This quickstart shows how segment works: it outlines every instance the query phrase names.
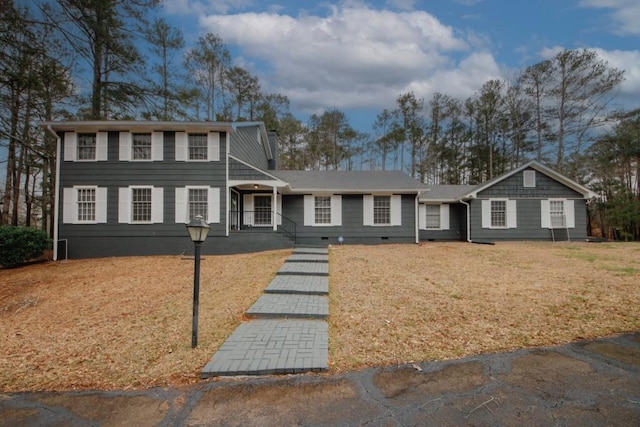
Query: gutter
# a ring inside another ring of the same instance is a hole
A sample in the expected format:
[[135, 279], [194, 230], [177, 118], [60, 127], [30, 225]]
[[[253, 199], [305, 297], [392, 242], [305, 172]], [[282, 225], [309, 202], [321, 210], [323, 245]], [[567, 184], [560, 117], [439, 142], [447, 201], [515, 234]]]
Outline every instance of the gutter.
[[56, 137], [56, 172], [55, 176], [54, 199], [55, 201], [54, 206], [54, 216], [53, 239], [53, 260], [58, 261], [58, 245], [59, 223], [60, 200], [59, 193], [60, 182], [59, 182], [61, 163], [61, 137], [52, 129], [51, 125], [47, 125], [46, 128], [50, 133]]

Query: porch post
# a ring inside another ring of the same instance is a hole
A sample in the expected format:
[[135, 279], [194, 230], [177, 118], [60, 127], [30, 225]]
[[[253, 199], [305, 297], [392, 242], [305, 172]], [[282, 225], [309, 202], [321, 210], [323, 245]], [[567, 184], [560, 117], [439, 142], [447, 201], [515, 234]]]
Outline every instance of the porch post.
[[277, 216], [276, 211], [277, 213], [277, 188], [275, 185], [271, 188], [273, 189], [272, 194], [273, 192], [272, 207], [272, 219], [273, 231], [277, 231]]

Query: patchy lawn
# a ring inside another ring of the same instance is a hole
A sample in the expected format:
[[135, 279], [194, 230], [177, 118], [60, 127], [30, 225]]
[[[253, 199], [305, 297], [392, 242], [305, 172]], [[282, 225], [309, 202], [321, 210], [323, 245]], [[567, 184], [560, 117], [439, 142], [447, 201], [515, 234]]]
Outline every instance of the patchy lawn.
[[[429, 243], [424, 245], [334, 246], [330, 253], [330, 365], [333, 373], [367, 366], [451, 358], [523, 347], [558, 344], [575, 340], [640, 330], [640, 244], [532, 243], [502, 243], [492, 246], [461, 243]], [[202, 262], [198, 349], [190, 349], [193, 278], [193, 261], [174, 257], [143, 257], [78, 260], [40, 264], [12, 270], [0, 270], [0, 391], [135, 388], [197, 382], [199, 372], [222, 342], [243, 321], [243, 316], [290, 254], [287, 250], [235, 256], [206, 256]]]

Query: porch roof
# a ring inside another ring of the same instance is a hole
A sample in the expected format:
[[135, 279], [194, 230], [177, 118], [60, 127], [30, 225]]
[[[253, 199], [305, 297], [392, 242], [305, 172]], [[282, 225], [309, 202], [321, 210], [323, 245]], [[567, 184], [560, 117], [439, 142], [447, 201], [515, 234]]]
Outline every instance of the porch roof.
[[366, 193], [386, 192], [393, 193], [416, 193], [428, 189], [425, 185], [403, 173], [398, 171], [269, 171], [275, 176], [288, 183], [288, 191], [297, 193], [312, 192]]

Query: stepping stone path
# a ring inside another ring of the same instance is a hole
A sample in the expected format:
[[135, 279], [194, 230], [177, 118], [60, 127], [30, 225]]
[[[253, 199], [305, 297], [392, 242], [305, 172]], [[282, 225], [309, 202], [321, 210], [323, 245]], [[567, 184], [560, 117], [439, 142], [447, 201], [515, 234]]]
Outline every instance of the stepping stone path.
[[329, 314], [328, 291], [329, 285], [328, 248], [296, 248], [261, 296], [247, 312], [248, 316], [256, 318], [240, 325], [216, 352], [201, 373], [201, 377], [244, 375], [262, 375], [328, 371], [328, 325], [326, 321]]

